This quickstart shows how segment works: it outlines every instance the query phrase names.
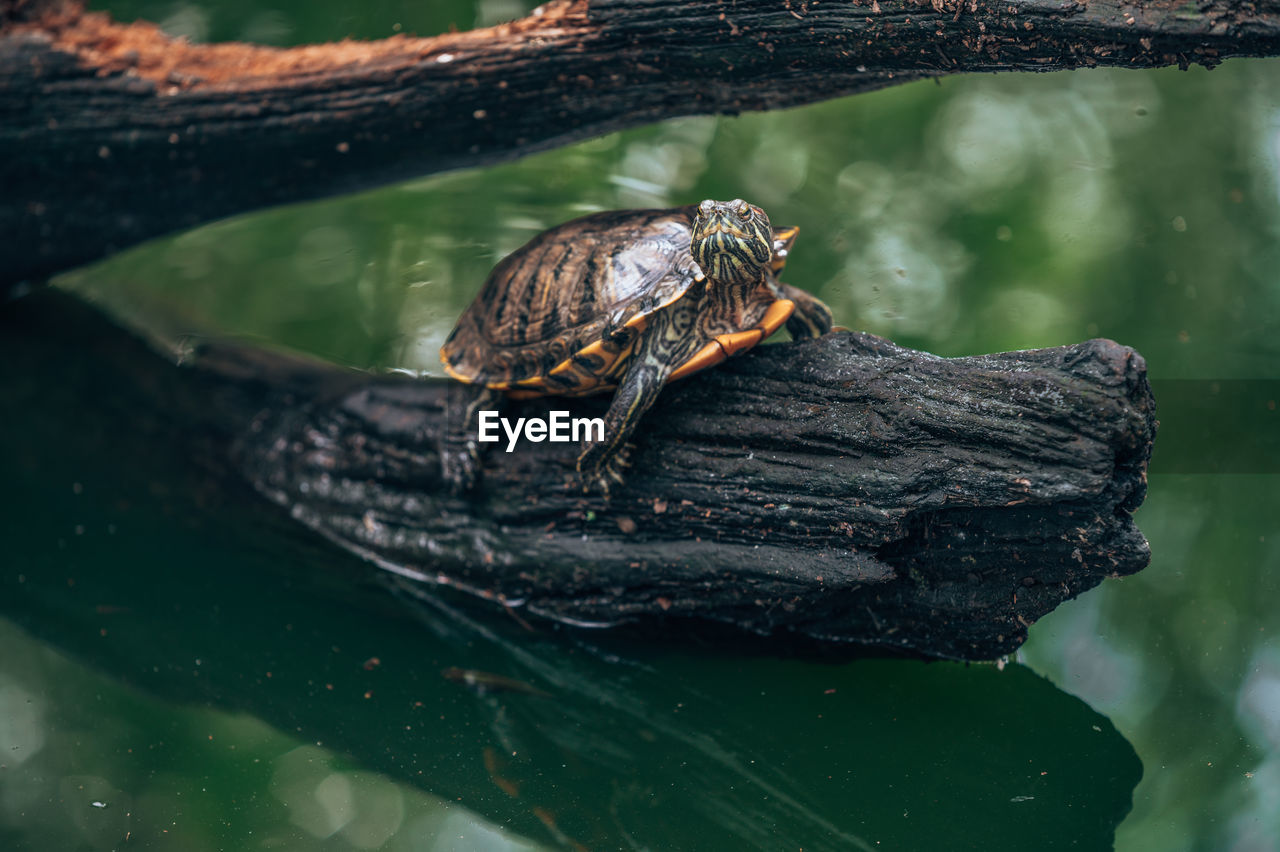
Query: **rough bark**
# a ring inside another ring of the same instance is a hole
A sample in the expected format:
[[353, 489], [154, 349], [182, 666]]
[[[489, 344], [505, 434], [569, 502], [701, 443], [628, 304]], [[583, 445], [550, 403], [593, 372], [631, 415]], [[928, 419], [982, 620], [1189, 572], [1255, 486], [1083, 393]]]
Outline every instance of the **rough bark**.
[[[447, 584], [525, 612], [573, 624], [715, 622], [786, 644], [861, 645], [933, 656], [984, 660], [1016, 649], [1035, 619], [1104, 579], [1143, 568], [1149, 549], [1128, 514], [1142, 501], [1154, 427], [1153, 406], [1141, 356], [1110, 341], [984, 357], [941, 359], [865, 334], [842, 333], [814, 342], [765, 347], [668, 389], [644, 422], [627, 487], [609, 501], [583, 495], [571, 476], [578, 445], [522, 442], [516, 452], [489, 451], [481, 493], [467, 500], [451, 496], [438, 474], [437, 441], [447, 415], [447, 385], [399, 377], [365, 378], [343, 389], [290, 394], [289, 404], [263, 406], [239, 446], [238, 459], [251, 483], [303, 523], [343, 546], [417, 582]], [[260, 362], [244, 362], [245, 350], [214, 350], [197, 361], [198, 369], [227, 374], [255, 372]], [[550, 400], [516, 406], [510, 416], [546, 416], [549, 410], [570, 408], [575, 416], [601, 414], [605, 402]], [[283, 388], [297, 383], [293, 376], [270, 381]]]
[[[190, 456], [250, 484], [306, 526], [421, 588], [446, 585], [508, 607], [519, 616], [593, 625], [637, 624], [666, 631], [762, 636], [778, 651], [792, 643], [840, 649], [853, 646], [961, 659], [989, 659], [1017, 648], [1035, 619], [1106, 578], [1139, 570], [1148, 560], [1148, 546], [1129, 515], [1142, 501], [1156, 420], [1142, 357], [1106, 339], [1050, 349], [951, 360], [909, 350], [867, 334], [839, 333], [812, 342], [763, 346], [667, 388], [641, 426], [628, 485], [609, 501], [582, 494], [571, 480], [576, 444], [521, 442], [515, 452], [489, 451], [479, 493], [459, 499], [441, 481], [437, 451], [451, 383], [360, 373], [263, 349], [215, 344], [187, 354], [177, 366], [71, 298], [50, 292], [12, 304], [0, 329], [12, 364], [63, 362], [61, 383], [90, 430], [142, 443], [182, 435]], [[538, 415], [553, 407], [597, 415], [607, 399], [513, 404], [510, 416]]]
[[[355, 479], [330, 471], [337, 497], [303, 496], [301, 512], [357, 516], [341, 502], [367, 486], [371, 496], [408, 491], [419, 481], [431, 502], [430, 475], [388, 448], [410, 446], [413, 417], [434, 429], [432, 410], [404, 412], [406, 398], [438, 399], [438, 386], [381, 379], [253, 349], [207, 350], [178, 366], [76, 299], [50, 288], [0, 310], [0, 479], [8, 488], [0, 512], [8, 536], [0, 570], [0, 621], [13, 620], [58, 652], [89, 663], [93, 677], [52, 659], [27, 666], [47, 703], [86, 698], [103, 713], [129, 716], [116, 736], [139, 742], [137, 720], [166, 719], [131, 695], [94, 701], [100, 674], [178, 704], [251, 715], [303, 742], [319, 742], [354, 765], [433, 792], [553, 848], [628, 849], [936, 849], [938, 824], [947, 826], [949, 848], [1025, 848], [1109, 849], [1115, 826], [1127, 812], [1143, 765], [1109, 720], [1024, 666], [793, 665], [700, 647], [695, 654], [591, 632], [568, 638], [534, 618], [488, 617], [462, 595], [437, 588], [419, 604], [368, 586], [379, 570], [347, 558], [254, 495], [243, 476], [302, 483], [326, 454]], [[774, 346], [716, 385], [714, 372], [687, 384], [660, 416], [700, 417], [702, 433], [680, 446], [657, 418], [640, 462], [653, 471], [649, 492], [693, 479], [710, 496], [718, 487], [706, 477], [743, 454], [720, 430], [793, 420], [808, 455], [837, 454], [816, 437], [835, 428], [834, 415], [757, 390], [749, 406], [718, 422], [682, 408], [744, 383], [770, 386], [798, 364], [845, 365], [841, 381], [875, 380], [866, 390], [844, 388], [886, 419], [905, 390], [923, 399], [877, 427], [880, 445], [944, 408], [926, 400], [940, 370], [954, 370], [979, 389], [964, 419], [1026, 410], [1043, 437], [1007, 442], [1046, 445], [1081, 414], [1053, 418], [1038, 375], [1097, 416], [1078, 444], [1064, 437], [1044, 475], [1066, 494], [1138, 486], [1131, 473], [1107, 474], [1107, 441], [1115, 439], [1115, 463], [1131, 472], [1143, 453], [1120, 448], [1149, 430], [1138, 359], [1109, 344], [1062, 350], [959, 364], [910, 355], [875, 354], [884, 344], [847, 339], [798, 349]], [[488, 496], [475, 504], [447, 504], [458, 528], [506, 534], [485, 514], [506, 492], [491, 468]], [[913, 487], [867, 471], [867, 493], [917, 492], [925, 503], [947, 503], [946, 484], [923, 472]], [[336, 413], [371, 430], [320, 451], [320, 427]], [[649, 524], [694, 512], [676, 503], [656, 519], [636, 516], [637, 530], [621, 547], [652, 546]], [[173, 839], [154, 818], [131, 822], [133, 846]], [[672, 457], [700, 446], [716, 453], [687, 475], [671, 467]], [[771, 430], [751, 461], [790, 479], [797, 475], [763, 459], [785, 438]], [[766, 508], [781, 539], [809, 509]], [[203, 718], [169, 745], [189, 752], [206, 738]], [[1011, 793], [1034, 793], [1034, 806], [1008, 826]], [[886, 357], [896, 361], [901, 392], [870, 369]], [[672, 538], [666, 552], [706, 558], [690, 536]], [[75, 830], [38, 848], [79, 848], [85, 835]], [[979, 595], [996, 586], [996, 566], [984, 557]], [[444, 523], [403, 502], [414, 528]], [[595, 541], [617, 525], [605, 517], [585, 527]], [[534, 471], [551, 460], [521, 452], [515, 462]], [[298, 435], [297, 446], [271, 449], [273, 436]], [[1003, 381], [1011, 398], [980, 407]], [[49, 773], [6, 757], [9, 772]], [[420, 823], [405, 821], [400, 834], [421, 841]], [[1017, 568], [1004, 585], [1024, 599]], [[255, 748], [238, 766], [258, 775]], [[569, 527], [581, 518], [557, 525], [561, 542], [570, 547]], [[371, 502], [371, 521], [386, 522], [387, 509]], [[476, 685], [446, 673], [477, 669]], [[816, 587], [803, 592], [802, 606], [824, 597]], [[981, 761], [982, 772], [943, 771]], [[396, 402], [381, 412], [370, 403], [379, 396]], [[823, 493], [859, 485], [827, 481]], [[510, 553], [496, 550], [496, 578]], [[219, 751], [237, 741], [218, 735]]]
[[489, 163], [606, 132], [674, 116], [774, 109], [937, 75], [974, 71], [1047, 70], [1097, 65], [1149, 67], [1280, 53], [1280, 1], [1150, 0], [1146, 2], [1047, 0], [853, 0], [741, 0], [729, 5], [711, 0], [553, 0], [525, 20], [474, 32], [278, 49], [240, 44], [196, 45], [168, 38], [150, 24], [118, 25], [67, 0], [0, 0], [0, 291], [90, 261], [150, 237], [263, 206], [313, 198], [430, 172]]

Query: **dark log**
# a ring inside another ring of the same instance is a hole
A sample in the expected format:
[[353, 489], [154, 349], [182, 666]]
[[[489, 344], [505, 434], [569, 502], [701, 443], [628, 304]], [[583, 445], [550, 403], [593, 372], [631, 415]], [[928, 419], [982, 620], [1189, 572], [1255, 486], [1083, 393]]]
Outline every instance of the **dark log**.
[[[634, 623], [653, 629], [762, 636], [776, 649], [793, 644], [839, 649], [856, 646], [935, 657], [988, 660], [1016, 649], [1034, 620], [1104, 579], [1142, 569], [1150, 553], [1130, 514], [1141, 503], [1156, 420], [1143, 358], [1106, 339], [1042, 350], [948, 360], [908, 350], [871, 335], [840, 332], [815, 341], [761, 347], [667, 388], [641, 426], [628, 484], [610, 500], [582, 494], [572, 479], [576, 444], [521, 442], [514, 453], [487, 452], [480, 491], [467, 499], [452, 496], [440, 475], [437, 448], [451, 382], [359, 373], [263, 349], [217, 344], [190, 351], [177, 366], [68, 297], [52, 293], [14, 303], [4, 316], [9, 347], [84, 350], [86, 378], [67, 377], [86, 404], [110, 405], [127, 429], [186, 435], [190, 454], [256, 488], [310, 529], [419, 586], [448, 585], [509, 608], [518, 616], [601, 626]], [[538, 416], [553, 408], [598, 415], [607, 399], [514, 404], [508, 416]]]
[[729, 5], [709, 0], [554, 0], [521, 21], [475, 32], [279, 49], [238, 44], [194, 45], [167, 37], [151, 24], [119, 25], [68, 0], [0, 0], [0, 291], [88, 262], [148, 238], [255, 208], [329, 195], [416, 175], [489, 163], [619, 129], [675, 116], [775, 109], [926, 77], [973, 71], [1050, 70], [1098, 65], [1144, 68], [1280, 53], [1280, 1], [1089, 0], [852, 0], [741, 0]]
[[[446, 416], [447, 384], [400, 377], [356, 377], [319, 368], [284, 373], [252, 349], [210, 347], [192, 368], [219, 376], [254, 376], [276, 389], [239, 442], [238, 462], [254, 486], [329, 539], [415, 581], [454, 586], [521, 611], [573, 624], [600, 626], [630, 622], [710, 621], [759, 635], [826, 645], [851, 643], [924, 655], [968, 659], [990, 659], [1017, 648], [1034, 620], [1106, 578], [1144, 567], [1150, 553], [1129, 514], [1142, 502], [1155, 421], [1142, 357], [1105, 339], [1052, 349], [959, 359], [939, 359], [866, 334], [842, 333], [814, 342], [765, 347], [668, 389], [645, 421], [626, 488], [609, 500], [582, 494], [572, 476], [577, 445], [521, 442], [515, 453], [488, 452], [482, 492], [470, 500], [450, 496], [435, 451]], [[575, 403], [547, 399], [515, 407], [508, 416], [546, 416], [551, 409], [571, 409], [575, 416], [601, 414], [607, 399]]]
[[[344, 554], [259, 499], [243, 474], [303, 481], [268, 458], [297, 469], [319, 462], [317, 429], [333, 411], [355, 424], [377, 396], [399, 400], [365, 422], [372, 432], [326, 452], [353, 474], [361, 457], [373, 467], [339, 488], [344, 500], [368, 482], [374, 521], [387, 515], [372, 500], [434, 476], [411, 459], [403, 480], [392, 485], [382, 448], [407, 445], [398, 415], [408, 395], [439, 401], [436, 385], [376, 378], [255, 349], [211, 349], [180, 367], [79, 301], [52, 287], [0, 310], [0, 472], [7, 551], [0, 563], [0, 622], [13, 620], [54, 650], [168, 704], [151, 708], [99, 681], [52, 659], [35, 665], [60, 701], [86, 699], [103, 714], [128, 714], [115, 738], [147, 743], [145, 727], [186, 703], [256, 717], [302, 742], [320, 742], [356, 766], [429, 791], [554, 848], [629, 849], [1060, 849], [1108, 849], [1143, 771], [1138, 757], [1108, 719], [1025, 666], [956, 666], [865, 660], [848, 667], [753, 659], [739, 647], [692, 652], [602, 631], [560, 631], [439, 588], [419, 601], [393, 597], [375, 579], [394, 577]], [[764, 394], [771, 371], [803, 363], [847, 364], [841, 381], [859, 380], [880, 358], [847, 339], [796, 350], [784, 345], [724, 368], [747, 368], [722, 381], [753, 379], [755, 411], [714, 422], [700, 406], [698, 384], [715, 389], [718, 370], [685, 384], [646, 428], [650, 491], [692, 478], [712, 500], [705, 473], [680, 474], [668, 465], [698, 444], [715, 451], [700, 470], [722, 470], [742, 450], [704, 432], [800, 416], [801, 457], [833, 452], [817, 438], [835, 427], [830, 418]], [[1091, 344], [1070, 364], [1032, 369], [1073, 396], [1093, 391], [1097, 415], [1070, 458], [1055, 450], [1063, 496], [1118, 481], [1105, 470], [1107, 430], [1147, 429], [1140, 362], [1115, 346]], [[888, 414], [898, 393], [938, 389], [928, 377], [958, 364], [892, 356], [901, 391], [884, 380], [835, 392], [872, 398], [871, 411]], [[531, 689], [471, 695], [465, 682], [440, 675], [455, 666], [514, 678]], [[531, 512], [509, 488], [474, 506], [457, 503], [457, 525], [500, 540], [503, 532], [479, 516], [506, 494], [527, 518]], [[1051, 352], [989, 361], [995, 370], [958, 369], [977, 387], [1008, 382], [1009, 364], [1053, 363]], [[200, 729], [166, 733], [159, 757], [121, 770], [142, 772], [207, 732]], [[1026, 398], [1010, 397], [987, 411], [1048, 411], [1029, 373]], [[941, 406], [923, 403], [877, 429], [882, 443]], [[678, 446], [662, 419], [693, 416], [703, 433]], [[945, 486], [924, 472], [914, 488], [925, 503], [948, 502]], [[1044, 436], [1021, 444], [1048, 446], [1070, 420], [1033, 415]], [[673, 535], [668, 552], [715, 559], [717, 551]], [[153, 816], [132, 822], [134, 844], [165, 829]], [[868, 494], [911, 490], [867, 473]], [[788, 440], [772, 431], [757, 450], [758, 462]], [[238, 736], [224, 725], [212, 747], [225, 754]], [[84, 837], [74, 831], [39, 848], [74, 848]], [[615, 526], [608, 517], [586, 527], [596, 542]], [[272, 451], [272, 437], [296, 432], [301, 443]], [[300, 505], [304, 518], [326, 510], [311, 494]], [[514, 461], [531, 469], [551, 462], [522, 451]], [[1121, 465], [1136, 464], [1142, 453], [1116, 449]], [[1029, 810], [1009, 803], [1012, 794], [1036, 796]], [[668, 522], [693, 510], [675, 504], [661, 518]], [[248, 756], [236, 766], [267, 783]], [[406, 412], [434, 428], [431, 410]], [[498, 548], [496, 562], [529, 555]], [[680, 600], [680, 577], [673, 576], [666, 593]], [[781, 520], [778, 541], [799, 535]], [[805, 516], [774, 506], [769, 517]], [[421, 529], [424, 506], [408, 509]], [[849, 448], [864, 445], [850, 424]], [[639, 539], [653, 519], [636, 518]], [[949, 614], [936, 629], [958, 629]], [[979, 565], [991, 589], [999, 578]]]

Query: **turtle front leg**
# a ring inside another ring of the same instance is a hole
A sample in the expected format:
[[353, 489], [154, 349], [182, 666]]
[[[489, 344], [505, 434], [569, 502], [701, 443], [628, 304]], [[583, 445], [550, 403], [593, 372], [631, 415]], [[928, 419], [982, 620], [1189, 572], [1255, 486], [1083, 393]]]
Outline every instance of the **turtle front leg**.
[[651, 407], [673, 371], [690, 358], [707, 340], [697, 332], [697, 305], [693, 299], [686, 298], [653, 316], [648, 327], [637, 342], [605, 418], [604, 438], [601, 442], [588, 443], [579, 458], [577, 468], [585, 489], [596, 487], [607, 496], [611, 488], [623, 483], [623, 469], [629, 465], [630, 446], [627, 441], [642, 417]]
[[628, 467], [631, 448], [627, 441], [646, 411], [652, 406], [671, 371], [670, 365], [645, 358], [640, 352], [626, 371], [605, 417], [604, 440], [597, 442], [588, 442], [578, 460], [577, 469], [585, 491], [595, 487], [607, 496], [611, 489], [623, 483], [623, 470]]
[[833, 317], [829, 308], [821, 301], [806, 291], [788, 284], [779, 282], [775, 285], [775, 289], [780, 297], [788, 299], [795, 303], [795, 310], [786, 323], [786, 329], [794, 339], [818, 338], [832, 330]]
[[439, 453], [442, 476], [455, 495], [465, 494], [473, 490], [478, 483], [480, 468], [480, 448], [478, 439], [479, 411], [486, 409], [499, 409], [505, 396], [482, 385], [451, 382], [446, 390], [446, 405], [445, 428], [440, 442]]

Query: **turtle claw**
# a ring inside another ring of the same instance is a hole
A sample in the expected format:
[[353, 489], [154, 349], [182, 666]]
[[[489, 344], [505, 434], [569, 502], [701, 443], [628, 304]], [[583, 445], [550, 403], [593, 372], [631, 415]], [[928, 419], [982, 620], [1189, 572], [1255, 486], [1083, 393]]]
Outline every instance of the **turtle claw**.
[[579, 460], [578, 470], [583, 492], [589, 493], [595, 489], [609, 500], [613, 488], [624, 485], [625, 481], [623, 473], [625, 469], [631, 466], [631, 454], [635, 448], [634, 444], [626, 443], [606, 459], [593, 465], [584, 465], [582, 459]]
[[617, 478], [621, 472], [616, 469], [624, 469], [631, 466], [631, 454], [635, 449], [635, 445], [631, 443], [626, 443], [620, 447], [609, 461], [606, 466], [614, 469], [612, 474]]

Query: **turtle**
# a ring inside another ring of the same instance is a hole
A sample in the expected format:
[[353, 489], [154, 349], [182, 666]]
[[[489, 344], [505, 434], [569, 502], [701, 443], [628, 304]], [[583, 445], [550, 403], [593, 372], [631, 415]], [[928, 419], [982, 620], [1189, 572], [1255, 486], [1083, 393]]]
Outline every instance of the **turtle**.
[[666, 209], [604, 211], [581, 217], [541, 233], [497, 264], [439, 352], [446, 373], [476, 390], [465, 417], [454, 421], [453, 442], [462, 451], [442, 454], [448, 479], [464, 491], [474, 482], [477, 453], [475, 415], [479, 408], [499, 399], [615, 393], [605, 418], [604, 440], [586, 443], [576, 465], [583, 485], [605, 491], [622, 483], [629, 452], [628, 439], [665, 384], [716, 364], [759, 343], [784, 325], [794, 338], [815, 338], [831, 330], [832, 316], [828, 307], [811, 294], [777, 280], [799, 231], [796, 227], [774, 228], [763, 209], [740, 199], [724, 202], [707, 199], [698, 204]]

